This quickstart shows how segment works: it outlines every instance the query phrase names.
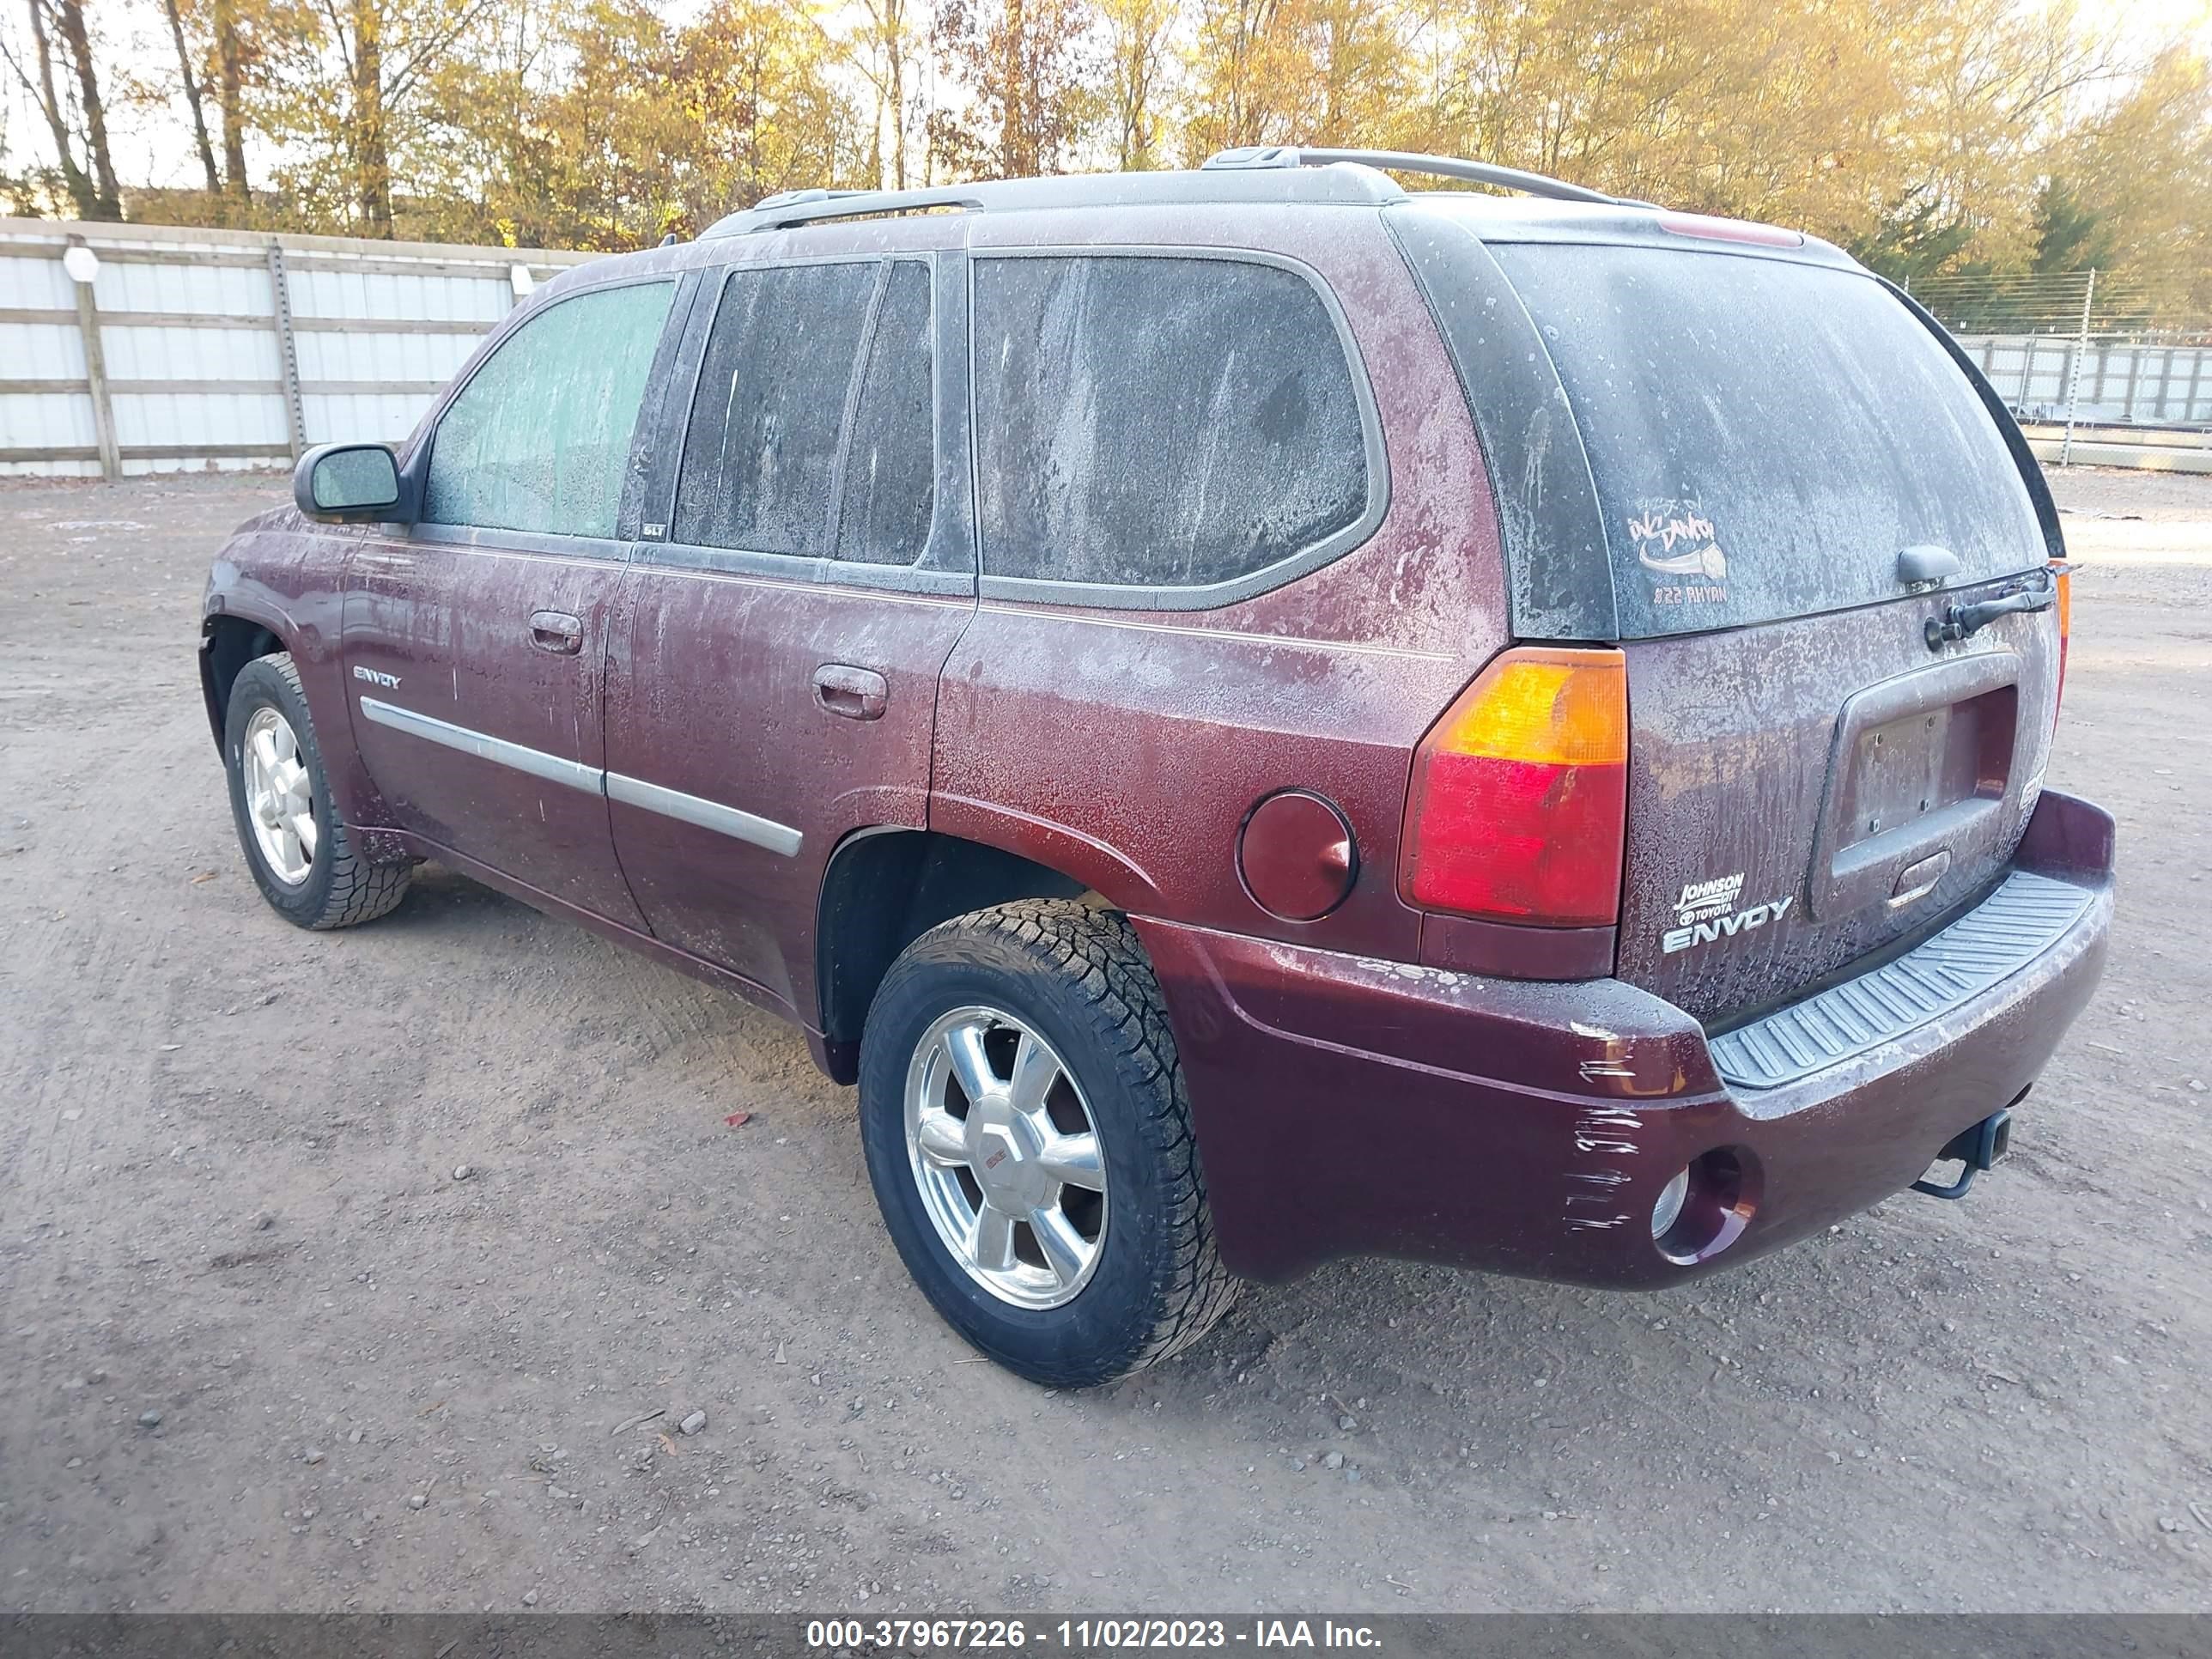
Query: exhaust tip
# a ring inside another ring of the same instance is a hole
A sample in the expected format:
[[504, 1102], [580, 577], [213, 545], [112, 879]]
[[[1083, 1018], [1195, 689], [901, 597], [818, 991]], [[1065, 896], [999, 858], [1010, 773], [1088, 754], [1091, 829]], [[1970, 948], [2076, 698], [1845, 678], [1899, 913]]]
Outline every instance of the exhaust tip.
[[1668, 1182], [1655, 1202], [1651, 1219], [1654, 1242], [1662, 1255], [1679, 1266], [1691, 1266], [1711, 1261], [1733, 1245], [1743, 1235], [1755, 1211], [1761, 1182], [1758, 1160], [1747, 1149], [1723, 1147], [1701, 1153]]

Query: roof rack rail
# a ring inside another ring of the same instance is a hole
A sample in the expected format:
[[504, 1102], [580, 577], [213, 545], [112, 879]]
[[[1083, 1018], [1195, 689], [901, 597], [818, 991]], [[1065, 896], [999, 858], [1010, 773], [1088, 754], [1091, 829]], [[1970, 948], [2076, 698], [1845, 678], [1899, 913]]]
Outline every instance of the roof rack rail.
[[822, 220], [895, 214], [940, 207], [980, 210], [985, 204], [973, 185], [962, 185], [896, 191], [805, 189], [781, 192], [717, 222], [704, 233], [704, 238], [714, 238], [793, 228]]
[[1388, 170], [1449, 178], [1519, 191], [1527, 194], [1561, 200], [1608, 205], [1625, 205], [1624, 199], [1544, 175], [1489, 163], [1409, 152], [1291, 146], [1252, 146], [1221, 150], [1202, 164], [1202, 171], [1237, 171], [1297, 167], [1348, 162]]
[[[780, 192], [715, 222], [701, 237], [710, 240], [794, 228], [819, 222], [950, 209], [975, 212], [1145, 205], [1206, 206], [1242, 203], [1380, 205], [1405, 199], [1405, 192], [1382, 169], [1454, 178], [1563, 200], [1609, 205], [1639, 205], [1553, 179], [1486, 163], [1390, 151], [1267, 146], [1221, 151], [1199, 169], [1026, 178], [900, 190], [802, 189]], [[1335, 161], [1363, 164], [1332, 168]]]

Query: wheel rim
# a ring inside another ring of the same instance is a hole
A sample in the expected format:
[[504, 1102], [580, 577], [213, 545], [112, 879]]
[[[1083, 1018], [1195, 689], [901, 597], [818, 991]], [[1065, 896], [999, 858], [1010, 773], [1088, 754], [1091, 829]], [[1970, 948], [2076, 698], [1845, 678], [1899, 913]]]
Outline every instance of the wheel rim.
[[275, 878], [289, 885], [297, 885], [306, 879], [313, 864], [319, 834], [308, 770], [295, 732], [278, 709], [267, 705], [255, 710], [248, 720], [242, 747], [245, 798], [261, 860]]
[[1069, 1302], [1086, 1286], [1100, 1257], [1107, 1219], [1106, 1178], [1096, 1121], [1072, 1073], [1044, 1038], [1004, 1011], [974, 1005], [954, 1009], [933, 1023], [915, 1048], [906, 1091], [906, 1134], [912, 1174], [939, 1240], [969, 1277], [1005, 1303], [1047, 1310]]

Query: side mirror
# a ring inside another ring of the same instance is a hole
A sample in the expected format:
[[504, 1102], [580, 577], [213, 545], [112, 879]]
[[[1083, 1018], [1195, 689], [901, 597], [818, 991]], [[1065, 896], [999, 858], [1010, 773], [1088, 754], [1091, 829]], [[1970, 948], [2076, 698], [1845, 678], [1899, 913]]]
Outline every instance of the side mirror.
[[308, 450], [295, 467], [294, 501], [303, 515], [319, 522], [411, 522], [416, 514], [392, 449], [385, 444], [327, 444]]

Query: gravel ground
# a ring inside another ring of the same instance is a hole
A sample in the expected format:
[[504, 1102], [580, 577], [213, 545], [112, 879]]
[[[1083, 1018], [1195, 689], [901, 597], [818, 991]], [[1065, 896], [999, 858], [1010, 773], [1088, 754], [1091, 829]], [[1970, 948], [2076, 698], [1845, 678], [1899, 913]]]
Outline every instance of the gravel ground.
[[796, 1036], [738, 1003], [430, 866], [393, 917], [349, 934], [301, 935], [264, 908], [241, 866], [198, 695], [192, 646], [201, 575], [228, 526], [279, 493], [267, 477], [0, 488], [0, 1607], [43, 1610], [629, 1608], [761, 1610], [2212, 1609], [2212, 1285], [2205, 813], [2212, 769], [2212, 480], [2077, 472], [2059, 484], [2082, 574], [2055, 783], [2106, 802], [2122, 819], [2126, 879], [2109, 975], [2022, 1115], [2012, 1161], [1960, 1205], [1901, 1196], [1812, 1242], [1676, 1292], [1632, 1297], [1370, 1261], [1257, 1290], [1194, 1352], [1115, 1389], [1055, 1396], [977, 1363], [911, 1289], [874, 1216], [848, 1093], [817, 1077]]

